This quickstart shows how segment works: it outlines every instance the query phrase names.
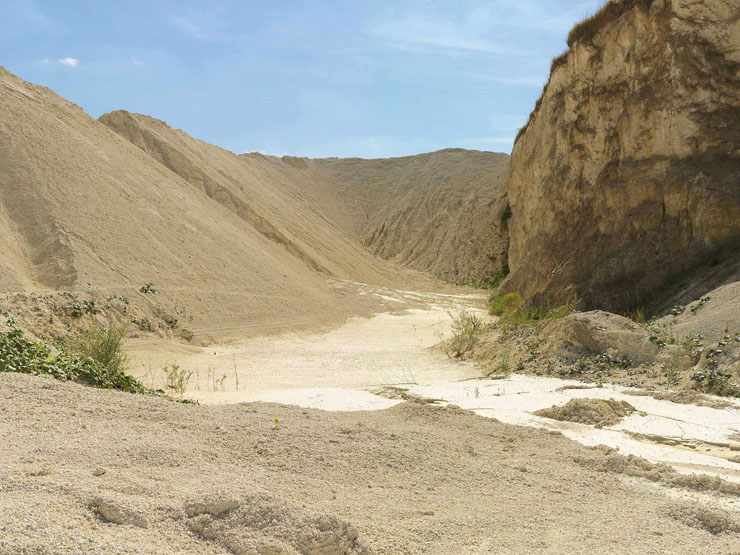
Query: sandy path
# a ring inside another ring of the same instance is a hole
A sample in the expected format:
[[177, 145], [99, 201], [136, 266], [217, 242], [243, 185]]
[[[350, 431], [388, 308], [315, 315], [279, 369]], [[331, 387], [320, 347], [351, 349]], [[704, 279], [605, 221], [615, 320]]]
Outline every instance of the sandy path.
[[[226, 344], [199, 347], [149, 340], [134, 342], [127, 348], [132, 360], [132, 373], [149, 385], [160, 387], [166, 382], [161, 368], [173, 362], [194, 372], [185, 395], [202, 403], [217, 404], [251, 401], [269, 401], [290, 402], [313, 391], [324, 401], [313, 403], [316, 408], [346, 410], [348, 398], [371, 402], [366, 390], [378, 386], [396, 384], [442, 384], [479, 376], [480, 372], [471, 364], [454, 361], [430, 348], [449, 335], [451, 322], [450, 313], [466, 308], [486, 318], [485, 312], [479, 308], [482, 298], [477, 296], [438, 295], [386, 290], [371, 293], [383, 299], [390, 311], [367, 318], [361, 317], [351, 318], [345, 324], [326, 332], [299, 332], [234, 340]], [[382, 408], [389, 405], [383, 399], [375, 399], [376, 405], [362, 405], [354, 408]], [[422, 308], [407, 308], [411, 303]]]

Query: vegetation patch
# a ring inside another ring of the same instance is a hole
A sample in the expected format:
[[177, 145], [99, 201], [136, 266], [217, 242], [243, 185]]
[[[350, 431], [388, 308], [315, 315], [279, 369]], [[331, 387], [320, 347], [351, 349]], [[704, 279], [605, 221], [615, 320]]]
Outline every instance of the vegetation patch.
[[572, 302], [552, 308], [547, 305], [521, 304], [514, 310], [509, 313], [505, 313], [502, 317], [502, 323], [507, 325], [520, 326], [534, 325], [541, 321], [563, 318], [577, 311], [578, 302]]
[[501, 268], [488, 276], [473, 278], [469, 284], [471, 286], [480, 289], [487, 289], [492, 290], [497, 289], [508, 275], [508, 270]]
[[611, 0], [592, 16], [585, 19], [574, 26], [568, 35], [567, 42], [568, 46], [572, 48], [577, 42], [592, 40], [595, 35], [608, 24], [614, 21], [632, 9], [637, 8], [645, 10], [649, 10], [655, 0]]
[[107, 326], [96, 326], [84, 333], [75, 335], [73, 339], [68, 342], [67, 350], [82, 359], [89, 358], [106, 368], [118, 372], [124, 372], [128, 360], [122, 349], [122, 343], [127, 331], [126, 326], [118, 326], [112, 323]]
[[466, 310], [462, 310], [457, 315], [449, 314], [452, 319], [452, 337], [443, 343], [445, 349], [449, 357], [462, 357], [466, 352], [470, 351], [477, 341], [478, 336], [482, 334], [485, 328], [483, 320], [477, 315]]
[[[9, 330], [0, 332], [0, 372], [16, 372], [73, 381], [101, 388], [121, 390], [127, 392], [145, 394], [157, 394], [142, 385], [138, 380], [124, 373], [122, 369], [115, 365], [122, 363], [122, 359], [114, 355], [111, 359], [113, 367], [106, 366], [88, 354], [84, 355], [69, 354], [46, 343], [26, 338], [22, 330], [18, 328], [13, 320], [8, 320]], [[103, 359], [111, 354], [102, 348], [92, 347], [91, 353]], [[90, 342], [97, 343], [97, 339]]]
[[489, 313], [496, 316], [501, 316], [510, 314], [516, 310], [522, 303], [522, 299], [518, 293], [508, 293], [502, 296], [494, 295], [489, 298]]

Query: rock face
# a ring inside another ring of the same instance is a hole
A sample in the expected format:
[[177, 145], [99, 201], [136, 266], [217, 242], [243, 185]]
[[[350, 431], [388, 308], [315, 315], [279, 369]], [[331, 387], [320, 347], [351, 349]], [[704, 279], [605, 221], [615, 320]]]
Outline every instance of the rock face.
[[548, 86], [513, 148], [508, 189], [511, 204], [509, 264], [512, 272], [501, 290], [519, 292], [526, 299], [557, 304], [579, 297], [587, 306], [619, 311], [635, 304], [652, 304], [679, 275], [685, 277], [703, 266], [720, 263], [740, 244], [740, 4], [735, 0], [621, 0], [609, 2], [595, 17], [579, 25], [570, 35], [568, 52], [554, 61]]

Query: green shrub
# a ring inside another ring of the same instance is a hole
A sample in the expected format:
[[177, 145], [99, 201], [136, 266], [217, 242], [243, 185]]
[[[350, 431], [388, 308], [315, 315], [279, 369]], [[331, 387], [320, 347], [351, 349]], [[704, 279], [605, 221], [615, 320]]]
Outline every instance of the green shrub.
[[122, 370], [105, 366], [96, 360], [89, 357], [73, 356], [62, 351], [54, 354], [51, 346], [43, 342], [31, 340], [25, 337], [22, 331], [9, 322], [10, 327], [9, 331], [0, 332], [0, 372], [14, 372], [30, 374], [83, 383], [102, 388], [118, 390], [135, 393], [153, 393], [134, 378], [125, 374]]
[[111, 323], [106, 326], [97, 326], [82, 334], [77, 335], [68, 345], [69, 351], [82, 358], [90, 358], [103, 366], [115, 371], [124, 371], [127, 363], [127, 357], [122, 351], [122, 343], [126, 333], [126, 326], [119, 326]]
[[509, 325], [520, 326], [532, 325], [544, 320], [559, 319], [577, 311], [579, 302], [576, 301], [552, 308], [547, 305], [527, 305], [521, 304], [513, 312], [506, 314], [502, 317], [502, 322]]
[[471, 286], [480, 289], [487, 289], [492, 290], [498, 288], [506, 277], [507, 277], [508, 273], [503, 267], [492, 274], [488, 276], [473, 278], [470, 283]]
[[708, 369], [696, 373], [691, 377], [695, 384], [695, 388], [701, 392], [716, 395], [723, 396], [740, 397], [740, 384], [736, 383], [731, 383], [732, 375], [715, 369]]
[[500, 296], [493, 295], [489, 300], [489, 313], [496, 316], [500, 316], [514, 312], [522, 303], [522, 299], [518, 293], [507, 293], [506, 295]]
[[151, 282], [147, 282], [140, 288], [140, 292], [143, 294], [157, 294], [158, 292]]
[[452, 319], [452, 337], [448, 343], [448, 355], [453, 356], [460, 357], [472, 347], [476, 340], [476, 336], [480, 335], [483, 331], [485, 327], [483, 320], [478, 316], [463, 309], [455, 316], [449, 312], [449, 314]]

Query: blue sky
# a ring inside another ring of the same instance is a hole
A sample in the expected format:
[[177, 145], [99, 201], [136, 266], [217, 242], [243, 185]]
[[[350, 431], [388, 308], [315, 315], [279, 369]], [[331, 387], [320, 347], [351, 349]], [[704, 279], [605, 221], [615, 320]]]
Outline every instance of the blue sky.
[[30, 82], [48, 86], [95, 117], [118, 108], [151, 115], [206, 141], [236, 152], [258, 151], [276, 155], [389, 157], [453, 147], [510, 152], [517, 129], [524, 124], [547, 78], [551, 59], [564, 51], [567, 32], [574, 23], [599, 9], [604, 0], [375, 1], [347, 0], [192, 1], [188, 0], [0, 0], [0, 64]]

